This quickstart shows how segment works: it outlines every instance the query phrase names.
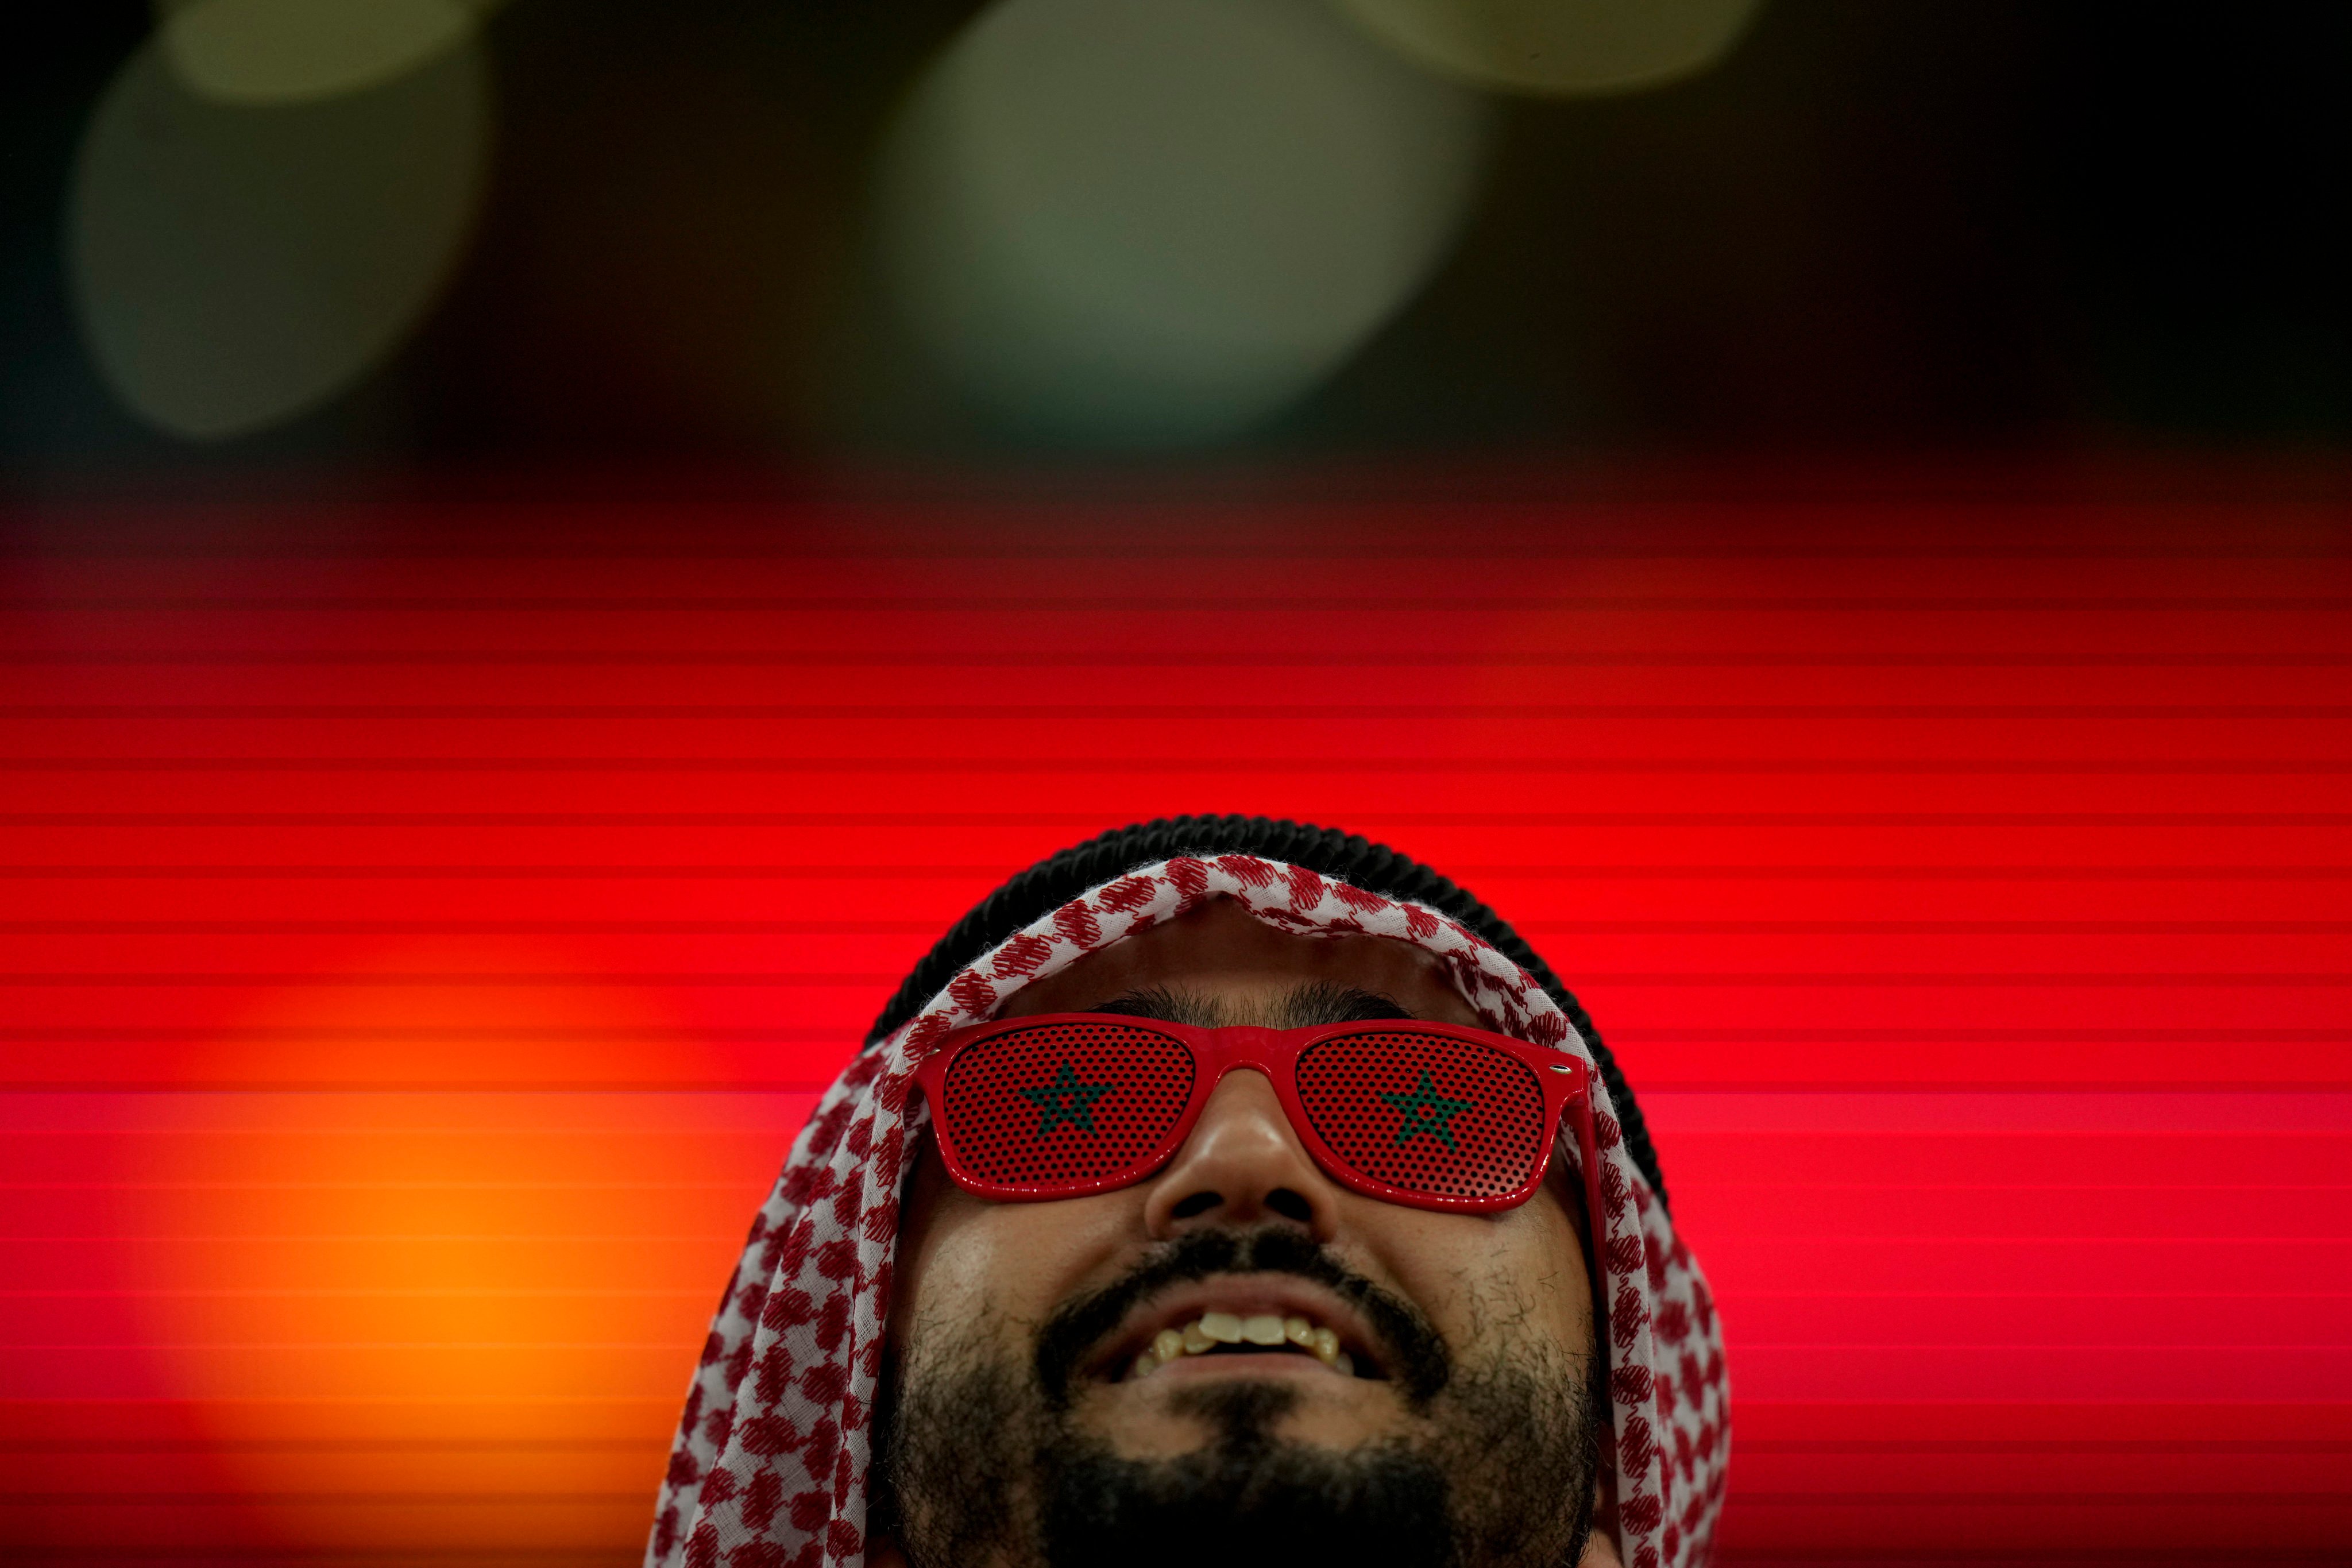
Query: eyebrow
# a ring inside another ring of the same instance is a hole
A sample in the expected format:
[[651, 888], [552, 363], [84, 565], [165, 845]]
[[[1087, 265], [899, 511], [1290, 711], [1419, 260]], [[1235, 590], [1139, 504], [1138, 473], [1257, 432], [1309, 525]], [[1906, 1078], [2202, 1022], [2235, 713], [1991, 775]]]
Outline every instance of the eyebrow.
[[1234, 1016], [1218, 996], [1189, 988], [1151, 985], [1136, 988], [1085, 1009], [1088, 1012], [1149, 1018], [1203, 1028], [1247, 1023], [1267, 1027], [1294, 1028], [1353, 1022], [1411, 1018], [1415, 1016], [1390, 996], [1363, 988], [1318, 980], [1302, 983], [1273, 1000], [1272, 1005], [1246, 1009], [1247, 1016]]

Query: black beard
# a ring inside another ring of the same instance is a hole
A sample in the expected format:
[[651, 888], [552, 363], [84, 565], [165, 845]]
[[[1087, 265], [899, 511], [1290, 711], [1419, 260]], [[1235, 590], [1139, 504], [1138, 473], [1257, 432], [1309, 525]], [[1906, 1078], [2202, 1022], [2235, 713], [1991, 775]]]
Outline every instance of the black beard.
[[[1599, 1452], [1589, 1357], [1527, 1342], [1458, 1367], [1417, 1312], [1285, 1227], [1252, 1233], [1194, 1232], [1108, 1289], [1065, 1302], [1040, 1331], [1031, 1366], [989, 1351], [974, 1333], [925, 1347], [913, 1373], [877, 1414], [873, 1528], [896, 1532], [913, 1568], [1297, 1568], [1301, 1563], [1343, 1562], [1354, 1568], [1556, 1568], [1577, 1561], [1589, 1531]], [[1378, 1325], [1398, 1371], [1392, 1384], [1425, 1429], [1339, 1450], [1274, 1436], [1301, 1398], [1290, 1384], [1240, 1379], [1188, 1385], [1170, 1394], [1169, 1409], [1202, 1421], [1213, 1435], [1199, 1450], [1168, 1459], [1129, 1459], [1075, 1422], [1069, 1395], [1072, 1367], [1139, 1297], [1178, 1280], [1244, 1271], [1298, 1274], [1341, 1291]]]

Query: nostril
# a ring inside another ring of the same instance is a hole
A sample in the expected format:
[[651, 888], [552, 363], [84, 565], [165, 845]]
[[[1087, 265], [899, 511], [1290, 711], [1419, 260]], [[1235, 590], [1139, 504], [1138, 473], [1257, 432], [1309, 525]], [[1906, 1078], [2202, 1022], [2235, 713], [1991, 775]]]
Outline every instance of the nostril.
[[1268, 1194], [1265, 1200], [1266, 1206], [1275, 1213], [1286, 1219], [1302, 1224], [1312, 1224], [1314, 1212], [1308, 1198], [1289, 1188], [1278, 1188]]
[[1173, 1218], [1181, 1220], [1194, 1217], [1216, 1208], [1223, 1203], [1222, 1195], [1214, 1192], [1201, 1192], [1191, 1194], [1176, 1204], [1171, 1212]]

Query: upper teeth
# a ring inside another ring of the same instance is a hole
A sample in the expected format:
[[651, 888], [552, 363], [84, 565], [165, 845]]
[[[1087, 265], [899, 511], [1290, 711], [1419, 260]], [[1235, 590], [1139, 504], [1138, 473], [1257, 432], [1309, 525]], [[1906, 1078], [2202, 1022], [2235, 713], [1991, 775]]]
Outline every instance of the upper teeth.
[[1208, 1311], [1177, 1328], [1163, 1329], [1137, 1358], [1129, 1371], [1132, 1377], [1147, 1376], [1167, 1363], [1182, 1357], [1204, 1354], [1219, 1344], [1247, 1343], [1270, 1347], [1288, 1343], [1301, 1347], [1346, 1375], [1354, 1374], [1353, 1358], [1342, 1349], [1337, 1332], [1297, 1315], [1256, 1314], [1245, 1317], [1222, 1311]]

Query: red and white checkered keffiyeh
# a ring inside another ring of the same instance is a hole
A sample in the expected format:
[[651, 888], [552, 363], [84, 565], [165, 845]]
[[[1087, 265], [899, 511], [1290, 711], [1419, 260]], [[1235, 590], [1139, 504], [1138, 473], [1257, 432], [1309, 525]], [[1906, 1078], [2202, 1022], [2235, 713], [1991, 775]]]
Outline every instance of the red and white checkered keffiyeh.
[[[647, 1568], [854, 1568], [863, 1564], [871, 1414], [881, 1365], [904, 1159], [922, 1110], [907, 1106], [913, 1068], [950, 1029], [988, 1019], [1011, 994], [1088, 953], [1224, 896], [1270, 925], [1308, 935], [1370, 934], [1407, 942], [1436, 955], [1486, 1027], [1591, 1059], [1585, 1043], [1538, 983], [1479, 936], [1422, 905], [1378, 896], [1286, 863], [1238, 854], [1166, 859], [1096, 888], [1011, 937], [962, 971], [903, 1028], [854, 1059], [823, 1098], [756, 1219], [732, 1281], [719, 1305], [688, 1397], [647, 1551]], [[1724, 1490], [1729, 1446], [1727, 1387], [1720, 1328], [1705, 1279], [1646, 1181], [1625, 1152], [1607, 1089], [1592, 1079], [1605, 1210], [1597, 1255], [1606, 1314], [1622, 1551], [1631, 1568], [1692, 1568], [1706, 1562]]]

